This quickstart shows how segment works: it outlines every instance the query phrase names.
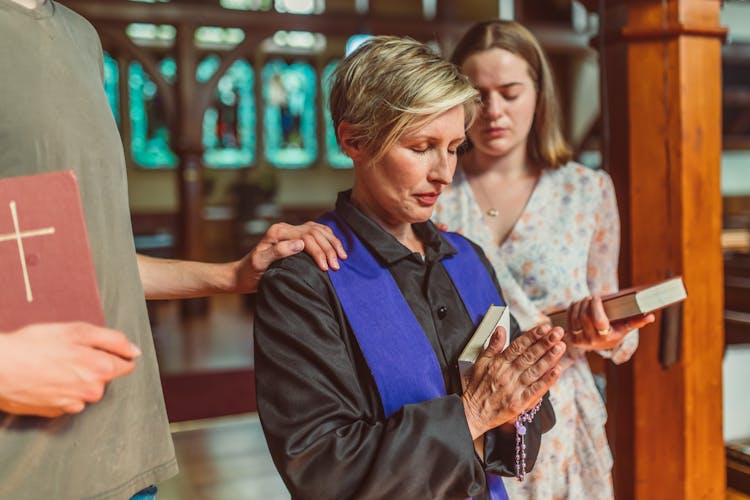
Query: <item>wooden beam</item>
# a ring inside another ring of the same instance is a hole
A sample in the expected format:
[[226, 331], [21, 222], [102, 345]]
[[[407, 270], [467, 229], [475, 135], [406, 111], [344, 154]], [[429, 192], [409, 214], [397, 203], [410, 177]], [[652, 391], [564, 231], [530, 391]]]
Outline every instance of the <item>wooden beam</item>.
[[724, 108], [735, 112], [729, 121], [725, 121], [726, 128], [724, 132], [725, 136], [738, 136], [747, 135], [748, 129], [750, 129], [750, 88], [735, 85], [724, 88], [723, 99]]
[[750, 344], [750, 313], [741, 312], [728, 310], [724, 312], [725, 338], [725, 345]]
[[389, 16], [361, 15], [354, 13], [334, 12], [315, 15], [280, 13], [273, 11], [262, 12], [229, 10], [221, 7], [217, 4], [169, 3], [146, 4], [137, 2], [117, 1], [104, 2], [87, 0], [63, 0], [65, 4], [94, 23], [117, 23], [121, 24], [140, 23], [169, 24], [196, 23], [206, 26], [233, 27], [245, 29], [249, 33], [258, 30], [266, 31], [269, 26], [290, 31], [307, 31], [323, 33], [329, 36], [339, 36], [346, 37], [360, 33], [408, 35], [421, 40], [432, 40], [446, 31], [453, 31], [457, 29], [461, 32], [470, 26], [470, 22], [451, 19], [428, 21], [422, 18], [409, 18]]
[[526, 22], [524, 24], [535, 36], [548, 54], [587, 52], [593, 51], [590, 46], [591, 36], [589, 33], [583, 33], [574, 31], [569, 25], [564, 25], [545, 23]]
[[[135, 23], [169, 24], [176, 25], [199, 22], [202, 26], [236, 27], [256, 36], [271, 29], [278, 29], [316, 32], [331, 36], [347, 37], [359, 33], [408, 35], [422, 41], [459, 38], [474, 22], [450, 16], [451, 11], [443, 1], [434, 20], [426, 20], [420, 17], [388, 16], [368, 13], [363, 15], [352, 12], [328, 12], [317, 15], [307, 15], [280, 13], [273, 11], [264, 12], [227, 10], [214, 3], [174, 2], [149, 4], [117, 0], [106, 1], [78, 0], [62, 0], [64, 4], [84, 16], [96, 26], [109, 24], [124, 25]], [[551, 23], [535, 22], [532, 18], [526, 24], [549, 52], [573, 52], [589, 50], [589, 34], [575, 32], [570, 26]]]
[[[195, 76], [198, 63], [198, 56], [194, 40], [195, 25], [191, 22], [184, 22], [178, 25], [175, 46], [175, 58], [178, 62], [177, 67], [177, 77], [174, 90], [177, 102], [177, 119], [171, 123], [172, 145], [179, 159], [178, 170], [179, 182], [178, 186], [179, 198], [179, 233], [180, 255], [183, 259], [203, 261], [206, 259], [206, 246], [203, 232], [204, 226], [203, 212], [204, 202], [203, 184], [204, 172], [202, 165], [202, 125], [203, 109], [195, 103], [201, 100], [200, 88]], [[203, 315], [207, 312], [208, 302], [205, 298], [184, 300], [180, 302], [182, 315], [186, 317]]]
[[750, 150], [750, 138], [746, 135], [740, 136], [726, 135], [723, 139], [723, 150]]
[[[610, 406], [610, 435], [615, 453], [615, 486], [618, 499], [678, 498], [683, 499], [722, 498], [725, 494], [725, 464], [722, 430], [722, 377], [723, 330], [720, 167], [721, 143], [721, 46], [725, 31], [719, 24], [719, 0], [617, 0], [608, 2], [602, 22], [604, 41], [602, 90], [605, 97], [605, 164], [609, 167], [618, 190], [622, 222], [623, 246], [620, 277], [623, 285], [644, 283], [679, 274], [684, 276], [689, 295], [681, 314], [673, 314], [668, 325], [664, 315], [640, 333], [641, 345], [630, 363], [608, 370], [608, 402]], [[665, 366], [661, 339], [670, 330], [681, 333], [676, 363]]]
[[750, 108], [750, 88], [733, 86], [724, 89], [723, 102], [728, 106], [735, 107]]

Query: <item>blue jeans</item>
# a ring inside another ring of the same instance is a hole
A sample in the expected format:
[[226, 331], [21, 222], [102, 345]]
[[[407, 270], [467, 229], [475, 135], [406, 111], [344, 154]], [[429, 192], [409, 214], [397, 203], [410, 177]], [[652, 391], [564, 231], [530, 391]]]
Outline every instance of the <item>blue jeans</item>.
[[154, 485], [152, 485], [140, 491], [131, 497], [131, 500], [155, 500], [157, 493], [157, 487]]

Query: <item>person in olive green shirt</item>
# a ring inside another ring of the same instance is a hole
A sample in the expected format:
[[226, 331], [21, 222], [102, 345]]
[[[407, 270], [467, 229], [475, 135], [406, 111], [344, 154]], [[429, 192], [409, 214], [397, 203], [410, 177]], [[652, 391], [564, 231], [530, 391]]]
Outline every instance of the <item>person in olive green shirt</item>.
[[54, 0], [0, 0], [0, 178], [70, 169], [76, 171], [107, 328], [84, 324], [34, 324], [13, 332], [0, 332], [0, 467], [0, 498], [26, 499], [51, 498], [126, 498], [177, 473], [177, 465], [167, 420], [144, 298], [190, 297], [209, 294], [254, 291], [260, 276], [272, 260], [305, 250], [313, 254], [321, 268], [337, 267], [336, 259], [346, 257], [334, 237], [316, 224], [272, 226], [259, 246], [240, 261], [222, 264], [156, 260], [135, 255], [128, 203], [125, 163], [121, 140], [103, 88], [102, 48], [95, 30], [85, 19]]

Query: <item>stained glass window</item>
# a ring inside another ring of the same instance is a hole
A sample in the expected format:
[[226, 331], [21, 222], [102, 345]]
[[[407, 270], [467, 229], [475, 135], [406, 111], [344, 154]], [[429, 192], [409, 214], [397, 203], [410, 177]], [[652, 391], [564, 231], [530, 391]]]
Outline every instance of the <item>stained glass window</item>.
[[223, 8], [238, 10], [257, 10], [266, 11], [271, 9], [272, 5], [272, 0], [220, 0], [220, 4]]
[[242, 29], [236, 28], [226, 28], [211, 26], [202, 26], [197, 28], [194, 35], [195, 41], [197, 46], [206, 49], [228, 50], [235, 47], [245, 39], [245, 33]]
[[313, 67], [309, 63], [297, 62], [289, 65], [281, 59], [273, 59], [266, 64], [262, 73], [264, 108], [263, 116], [265, 157], [275, 166], [283, 168], [300, 168], [308, 166], [314, 161], [317, 155], [316, 114], [315, 100], [316, 92], [316, 76]]
[[[130, 63], [128, 80], [130, 95], [131, 151], [133, 159], [138, 165], [148, 168], [174, 168], [177, 164], [177, 158], [169, 146], [169, 132], [164, 105], [156, 85], [144, 70], [139, 62], [134, 61]], [[173, 82], [176, 74], [176, 62], [170, 58], [165, 58], [160, 65], [160, 71], [168, 82]]]
[[177, 30], [175, 26], [166, 24], [160, 25], [141, 23], [131, 23], [126, 28], [126, 33], [131, 40], [137, 45], [144, 46], [154, 46], [169, 47], [173, 45], [176, 37]]
[[119, 70], [117, 61], [105, 52], [104, 55], [103, 67], [104, 71], [104, 87], [109, 104], [112, 110], [115, 121], [119, 125], [120, 116], [119, 109]]
[[355, 34], [348, 38], [346, 43], [345, 50], [345, 55], [349, 55], [352, 52], [368, 39], [374, 35], [366, 34]]
[[[213, 99], [204, 114], [202, 139], [204, 148], [203, 160], [208, 167], [235, 168], [247, 166], [254, 162], [256, 151], [255, 131], [256, 123], [256, 109], [253, 89], [254, 85], [254, 75], [252, 67], [245, 60], [238, 60], [233, 63], [219, 80]], [[197, 80], [204, 82], [210, 79], [217, 70], [220, 64], [219, 56], [211, 55], [204, 59], [197, 68]]]
[[325, 4], [324, 0], [275, 0], [275, 9], [279, 12], [302, 14], [322, 13], [325, 9]]
[[369, 11], [369, 0], [355, 0], [355, 11], [359, 14], [367, 14]]
[[[327, 39], [323, 34], [304, 31], [290, 31], [280, 30], [275, 33], [270, 40], [273, 44], [276, 51], [284, 53], [289, 51], [289, 49], [296, 50], [300, 50], [308, 52], [321, 52], [326, 49]], [[267, 50], [272, 47], [266, 47]]]
[[330, 86], [330, 76], [339, 61], [332, 61], [324, 68], [323, 75], [324, 109], [326, 155], [327, 162], [332, 166], [336, 168], [350, 168], [354, 165], [352, 161], [340, 148], [337, 141], [329, 106]]
[[432, 20], [435, 18], [437, 10], [437, 4], [436, 0], [422, 0], [422, 9], [424, 18], [428, 20]]

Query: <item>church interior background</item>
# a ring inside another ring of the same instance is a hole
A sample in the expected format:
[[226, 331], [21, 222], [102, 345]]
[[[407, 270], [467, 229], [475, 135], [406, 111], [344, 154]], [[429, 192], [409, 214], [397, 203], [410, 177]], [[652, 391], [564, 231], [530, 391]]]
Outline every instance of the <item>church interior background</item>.
[[[152, 255], [224, 261], [243, 255], [276, 220], [297, 223], [311, 219], [333, 205], [336, 193], [352, 184], [351, 162], [337, 146], [327, 105], [327, 79], [337, 62], [371, 34], [403, 34], [428, 42], [447, 55], [463, 30], [476, 21], [489, 18], [515, 18], [530, 27], [549, 53], [563, 101], [566, 135], [576, 149], [576, 160], [592, 168], [602, 168], [602, 134], [597, 31], [605, 1], [535, 0], [464, 1], [430, 0], [191, 0], [109, 1], [62, 0], [93, 23], [103, 40], [105, 89], [125, 146], [133, 227], [138, 251]], [[214, 498], [219, 499], [288, 498], [269, 460], [254, 410], [252, 379], [252, 297], [223, 297], [214, 301], [162, 302], [149, 304], [167, 402], [183, 473], [163, 487], [159, 498]], [[750, 374], [750, 91], [750, 2], [724, 1], [720, 21], [729, 31], [722, 49], [723, 87], [723, 135], [722, 180], [725, 277], [724, 438], [727, 443], [729, 497], [750, 498], [750, 401], [746, 387]]]

